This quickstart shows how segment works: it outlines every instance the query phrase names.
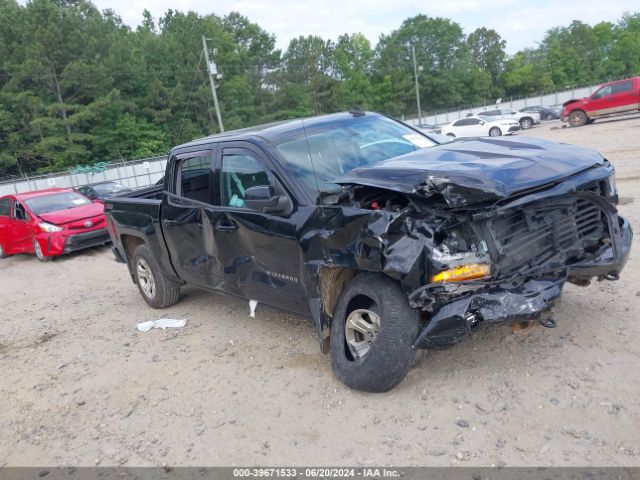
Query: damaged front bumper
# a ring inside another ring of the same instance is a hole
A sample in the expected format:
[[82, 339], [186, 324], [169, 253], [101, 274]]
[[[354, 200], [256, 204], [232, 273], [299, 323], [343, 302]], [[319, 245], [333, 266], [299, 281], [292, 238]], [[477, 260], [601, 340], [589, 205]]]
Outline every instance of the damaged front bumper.
[[560, 297], [563, 285], [567, 281], [582, 285], [587, 285], [592, 278], [616, 280], [628, 259], [633, 235], [629, 222], [623, 217], [613, 214], [609, 214], [609, 230], [611, 234], [611, 244], [603, 247], [588, 258], [567, 266], [561, 273], [557, 270], [546, 276], [541, 273], [534, 277], [505, 279], [502, 283], [495, 282], [473, 282], [473, 285], [425, 286], [418, 289], [410, 295], [410, 303], [415, 307], [424, 307], [425, 293], [432, 289], [441, 289], [440, 295], [431, 291], [429, 295], [447, 299], [433, 303], [430, 319], [413, 344], [413, 348], [433, 348], [457, 343], [463, 340], [475, 327], [491, 324], [495, 325], [515, 323], [540, 317], [550, 310], [556, 300]]

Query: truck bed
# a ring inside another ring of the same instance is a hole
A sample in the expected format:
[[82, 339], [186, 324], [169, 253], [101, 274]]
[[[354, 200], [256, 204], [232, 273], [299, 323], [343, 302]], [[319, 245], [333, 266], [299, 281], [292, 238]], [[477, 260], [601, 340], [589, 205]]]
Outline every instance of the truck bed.
[[115, 234], [114, 245], [118, 244], [121, 240], [122, 235], [132, 235], [140, 237], [155, 237], [160, 228], [159, 222], [163, 187], [162, 185], [155, 185], [121, 195], [112, 197], [105, 200], [105, 214], [110, 231]]

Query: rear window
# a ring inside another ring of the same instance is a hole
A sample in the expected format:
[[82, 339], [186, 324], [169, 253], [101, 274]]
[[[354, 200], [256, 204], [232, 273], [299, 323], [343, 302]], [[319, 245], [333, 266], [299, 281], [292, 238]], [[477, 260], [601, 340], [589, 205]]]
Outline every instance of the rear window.
[[10, 213], [11, 199], [9, 198], [3, 198], [5, 199], [0, 199], [0, 216], [6, 217], [10, 217]]
[[613, 94], [618, 93], [631, 92], [633, 89], [633, 82], [631, 80], [623, 82], [613, 85], [612, 92]]
[[38, 197], [28, 199], [24, 201], [28, 208], [36, 215], [45, 214], [51, 212], [75, 208], [90, 204], [92, 202], [85, 197], [75, 192], [62, 192], [54, 194]]

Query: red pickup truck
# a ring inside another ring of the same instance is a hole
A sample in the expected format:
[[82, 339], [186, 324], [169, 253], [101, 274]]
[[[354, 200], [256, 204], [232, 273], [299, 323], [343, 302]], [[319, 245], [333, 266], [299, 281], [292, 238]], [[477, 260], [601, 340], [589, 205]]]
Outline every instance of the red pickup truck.
[[608, 115], [628, 112], [640, 109], [640, 77], [636, 77], [608, 83], [603, 85], [599, 88], [589, 97], [569, 100], [563, 104], [562, 121], [567, 122], [572, 126], [581, 126], [587, 123], [592, 123], [597, 118]]

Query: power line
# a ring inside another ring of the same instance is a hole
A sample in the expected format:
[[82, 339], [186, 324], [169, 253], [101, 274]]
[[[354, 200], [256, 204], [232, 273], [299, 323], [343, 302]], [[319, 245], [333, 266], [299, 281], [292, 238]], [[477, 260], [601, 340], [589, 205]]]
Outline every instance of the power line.
[[189, 95], [187, 104], [186, 104], [181, 123], [180, 130], [178, 137], [180, 137], [182, 132], [184, 119], [185, 119], [190, 103], [194, 89], [197, 78], [198, 73], [200, 69], [200, 66], [204, 52], [201, 52], [199, 58], [197, 66], [192, 83], [191, 88]]

